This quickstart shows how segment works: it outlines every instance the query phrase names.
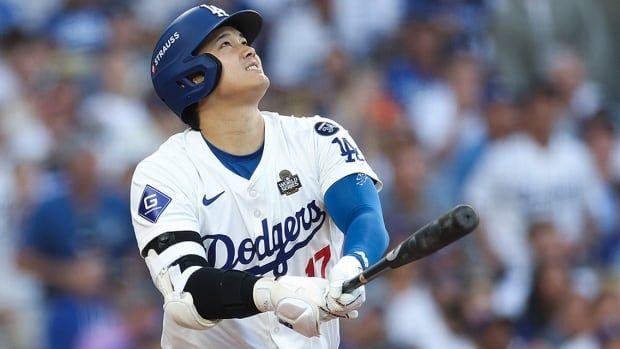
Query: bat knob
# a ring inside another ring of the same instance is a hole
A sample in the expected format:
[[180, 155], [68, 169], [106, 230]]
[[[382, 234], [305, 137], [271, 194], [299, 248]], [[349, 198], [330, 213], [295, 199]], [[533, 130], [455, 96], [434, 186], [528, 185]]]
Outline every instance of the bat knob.
[[462, 204], [454, 208], [452, 212], [454, 221], [459, 228], [463, 231], [470, 232], [474, 230], [477, 226], [479, 222], [479, 218], [475, 210], [469, 205]]

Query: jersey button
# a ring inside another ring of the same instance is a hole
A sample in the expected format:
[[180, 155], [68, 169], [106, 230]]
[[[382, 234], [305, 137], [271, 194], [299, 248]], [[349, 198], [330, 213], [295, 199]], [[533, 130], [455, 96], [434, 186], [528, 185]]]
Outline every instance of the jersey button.
[[254, 211], [254, 216], [256, 217], [260, 217], [261, 215], [261, 211], [257, 209], [255, 210]]
[[276, 335], [279, 331], [279, 328], [277, 327], [276, 326], [273, 330], [273, 331]]
[[252, 189], [249, 193], [251, 197], [255, 198], [258, 194], [258, 192], [256, 190]]

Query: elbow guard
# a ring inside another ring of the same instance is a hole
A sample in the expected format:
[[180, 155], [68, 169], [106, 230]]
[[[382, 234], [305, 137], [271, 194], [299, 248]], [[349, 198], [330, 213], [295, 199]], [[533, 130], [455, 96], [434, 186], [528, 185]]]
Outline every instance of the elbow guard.
[[164, 310], [166, 315], [170, 317], [178, 324], [184, 327], [195, 329], [208, 329], [217, 323], [218, 319], [241, 318], [257, 314], [258, 312], [252, 298], [252, 290], [258, 277], [245, 272], [234, 270], [222, 270], [209, 267], [206, 261], [205, 252], [198, 233], [181, 231], [162, 234], [146, 246], [142, 253], [151, 274], [153, 281], [164, 297]]
[[215, 325], [217, 321], [209, 320], [202, 317], [197, 310], [192, 295], [184, 290], [185, 285], [192, 274], [207, 265], [205, 253], [198, 233], [185, 231], [164, 233], [149, 243], [142, 252], [154, 283], [164, 297], [164, 311], [166, 315], [172, 318], [174, 322], [184, 327], [200, 330], [207, 329]]
[[[155, 275], [155, 284], [164, 297], [164, 313], [172, 318], [174, 322], [181, 326], [197, 330], [203, 330], [208, 329], [216, 325], [219, 320], [208, 320], [203, 318], [197, 311], [192, 295], [188, 292], [184, 291], [180, 284], [184, 284], [189, 276], [201, 267], [192, 267], [183, 273], [178, 264], [168, 268], [165, 268]], [[157, 258], [157, 254], [154, 250], [150, 250], [146, 258], [147, 265], [150, 265], [153, 260]], [[185, 272], [189, 275], [184, 276]], [[177, 283], [178, 287], [174, 286]]]

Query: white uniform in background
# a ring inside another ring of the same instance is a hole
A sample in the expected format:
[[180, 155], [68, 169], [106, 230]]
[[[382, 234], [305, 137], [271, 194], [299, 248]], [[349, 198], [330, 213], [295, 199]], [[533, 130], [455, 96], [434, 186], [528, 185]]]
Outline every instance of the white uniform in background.
[[601, 210], [597, 206], [605, 203], [604, 188], [592, 158], [583, 144], [568, 134], [556, 133], [551, 136], [548, 146], [542, 147], [526, 134], [517, 134], [491, 145], [476, 167], [465, 190], [465, 200], [478, 209], [487, 245], [505, 268], [504, 276], [495, 286], [492, 303], [495, 312], [507, 316], [517, 316], [523, 309], [531, 287], [532, 259], [528, 236], [528, 228], [532, 223], [544, 221], [554, 224], [562, 240], [575, 243], [584, 237], [588, 215], [593, 216]]
[[555, 225], [562, 239], [573, 243], [583, 237], [587, 214], [593, 215], [597, 210], [596, 206], [604, 201], [604, 188], [592, 158], [587, 149], [581, 142], [566, 134], [556, 133], [551, 136], [548, 147], [541, 146], [525, 134], [517, 134], [491, 146], [475, 168], [470, 181], [466, 186], [466, 201], [476, 207], [480, 214], [488, 242], [493, 251], [505, 265], [526, 264], [530, 261], [527, 231], [529, 224], [538, 221], [549, 221]]

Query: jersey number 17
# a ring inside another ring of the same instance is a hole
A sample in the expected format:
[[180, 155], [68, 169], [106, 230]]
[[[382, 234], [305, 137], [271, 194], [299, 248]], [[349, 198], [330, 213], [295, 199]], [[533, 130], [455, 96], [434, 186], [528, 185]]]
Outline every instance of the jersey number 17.
[[316, 276], [316, 266], [320, 263], [320, 277], [325, 279], [326, 275], [326, 268], [329, 261], [331, 257], [331, 250], [329, 245], [327, 245], [315, 253], [313, 257], [309, 259], [305, 270], [308, 277], [312, 277]]

